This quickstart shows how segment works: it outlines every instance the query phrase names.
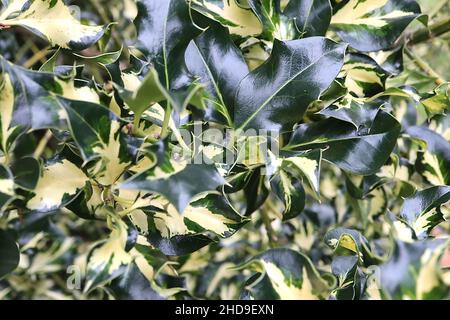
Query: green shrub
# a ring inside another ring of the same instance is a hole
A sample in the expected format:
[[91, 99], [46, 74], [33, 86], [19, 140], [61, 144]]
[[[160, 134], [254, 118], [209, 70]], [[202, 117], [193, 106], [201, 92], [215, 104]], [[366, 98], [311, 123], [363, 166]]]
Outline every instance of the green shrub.
[[0, 27], [0, 299], [446, 299], [450, 298], [449, 231], [450, 170], [449, 87], [450, 8], [447, 1], [426, 1], [423, 14], [417, 1], [407, 0], [159, 0], [117, 1], [1, 0]]

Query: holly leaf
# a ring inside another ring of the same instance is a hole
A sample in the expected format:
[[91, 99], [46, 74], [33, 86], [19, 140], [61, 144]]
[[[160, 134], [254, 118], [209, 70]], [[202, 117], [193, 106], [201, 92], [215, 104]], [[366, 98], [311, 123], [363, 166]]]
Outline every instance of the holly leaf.
[[150, 244], [158, 248], [166, 255], [184, 255], [198, 250], [202, 247], [214, 241], [216, 237], [226, 238], [232, 235], [245, 224], [246, 220], [242, 217], [232, 208], [224, 197], [216, 194], [210, 194], [199, 196], [192, 200], [181, 215], [172, 204], [162, 197], [155, 198], [150, 200], [150, 206], [134, 211], [130, 214], [130, 218], [142, 235], [146, 237]]
[[302, 38], [317, 36], [324, 36], [327, 31], [330, 24], [332, 13], [332, 8], [329, 0], [290, 0], [283, 12], [283, 14], [294, 19], [295, 26]]
[[112, 229], [108, 239], [97, 244], [90, 252], [86, 269], [86, 280], [84, 288], [84, 292], [86, 293], [105, 283], [114, 279], [123, 273], [128, 265], [132, 262], [132, 256], [125, 250], [128, 236], [128, 227], [122, 220], [114, 219], [115, 224]]
[[239, 269], [246, 269], [257, 273], [247, 280], [245, 284], [244, 290], [241, 296], [245, 298], [271, 300], [269, 299], [294, 300], [316, 300], [328, 297], [330, 289], [333, 285], [333, 280], [327, 277], [322, 276], [314, 266], [309, 258], [301, 252], [297, 252], [289, 249], [272, 249], [254, 257], [248, 262], [243, 265], [239, 266]]
[[214, 25], [191, 42], [186, 53], [186, 61], [188, 69], [191, 73], [199, 78], [198, 81], [205, 86], [205, 90], [207, 95], [204, 100], [207, 108], [205, 112], [204, 118], [226, 124], [232, 126], [233, 122], [234, 108], [234, 97], [240, 81], [247, 75], [249, 71], [241, 52], [234, 44], [228, 32], [225, 28]]
[[411, 299], [444, 299], [448, 293], [448, 286], [444, 284], [442, 277], [442, 272], [438, 265], [440, 258], [447, 245], [444, 240], [427, 240], [411, 243], [407, 243], [400, 241], [395, 241], [393, 251], [388, 261], [384, 264], [380, 266], [379, 273], [380, 278], [377, 285], [388, 294], [388, 298], [395, 299], [404, 299], [407, 297]]
[[14, 178], [12, 173], [9, 168], [1, 164], [0, 167], [0, 212], [3, 213], [11, 202], [16, 198]]
[[168, 0], [141, 0], [137, 2], [138, 10], [138, 14], [134, 22], [137, 32], [137, 40], [135, 46], [144, 56], [147, 62], [152, 64], [156, 71], [163, 86], [170, 94], [173, 100], [178, 101], [178, 105], [183, 105], [182, 101], [186, 100], [186, 97], [189, 93], [189, 87], [194, 80], [187, 70], [184, 58], [185, 51], [189, 44], [189, 42], [201, 32], [192, 22], [189, 7], [186, 1]]
[[450, 146], [447, 140], [439, 134], [425, 127], [414, 126], [407, 128], [406, 133], [413, 138], [419, 139], [426, 143], [426, 150], [424, 150], [421, 161], [423, 166], [418, 170], [421, 171], [427, 180], [434, 185], [446, 185], [450, 184]]
[[101, 105], [89, 102], [72, 100], [58, 97], [57, 101], [67, 114], [67, 119], [72, 136], [80, 150], [82, 157], [86, 163], [92, 162], [92, 166], [89, 169], [89, 176], [93, 177], [100, 183], [104, 185], [111, 185], [124, 173], [129, 165], [133, 163], [133, 158], [130, 154], [122, 130], [123, 123], [112, 111]]
[[[40, 174], [36, 187], [32, 191], [34, 195], [27, 203], [27, 209], [34, 210], [40, 212], [49, 212], [68, 205], [81, 191], [87, 182], [88, 178], [83, 171], [70, 161], [63, 159], [64, 160], [55, 159], [54, 161], [50, 161], [45, 165]], [[64, 175], [64, 179], [60, 178]]]
[[440, 223], [444, 221], [442, 212], [440, 212], [439, 207], [450, 201], [450, 186], [435, 186], [415, 193], [414, 195], [406, 199], [400, 211], [399, 219], [409, 227], [413, 232], [413, 238], [421, 240], [427, 238], [431, 230]]
[[250, 7], [243, 5], [238, 0], [189, 0], [189, 3], [192, 8], [203, 15], [220, 23], [224, 26], [229, 28], [230, 33], [245, 37], [246, 36], [259, 35], [262, 31], [262, 25], [255, 14]]
[[13, 271], [18, 266], [20, 258], [20, 253], [17, 245], [15, 241], [12, 237], [8, 232], [4, 230], [0, 230], [0, 279]]
[[357, 0], [350, 0], [336, 12], [334, 14], [331, 20], [331, 30], [335, 31], [342, 40], [349, 43], [351, 47], [362, 52], [369, 52], [390, 49], [406, 28], [412, 21], [421, 16], [420, 8], [416, 1], [406, 0], [384, 0], [380, 1], [374, 0], [361, 1]]
[[63, 90], [56, 79], [54, 74], [31, 71], [10, 63], [0, 56], [1, 86], [0, 84], [2, 109], [0, 114], [2, 131], [1, 132], [3, 150], [6, 151], [18, 133], [28, 129], [58, 128], [62, 126], [62, 121], [59, 106], [51, 99], [52, 93], [63, 94]]
[[[0, 24], [6, 26], [18, 26], [23, 27], [40, 37], [48, 41], [52, 46], [56, 45], [62, 48], [76, 50], [80, 51], [91, 46], [99, 40], [103, 35], [108, 26], [95, 26], [83, 25], [73, 15], [69, 7], [64, 4], [63, 0], [42, 0], [38, 1], [12, 1], [0, 16]], [[12, 13], [19, 11], [17, 15], [12, 15]]]
[[379, 111], [376, 116], [370, 128], [361, 131], [356, 129], [353, 124], [332, 118], [308, 124], [299, 125], [295, 131], [289, 143], [285, 148], [288, 150], [304, 150], [318, 148], [326, 148], [323, 152], [323, 158], [335, 164], [342, 169], [352, 173], [363, 175], [368, 175], [376, 173], [385, 163], [388, 159], [395, 145], [400, 132], [401, 127], [397, 120], [389, 114], [383, 111]]
[[187, 164], [183, 169], [167, 177], [161, 177], [161, 178], [150, 176], [145, 172], [131, 178], [120, 185], [120, 189], [140, 190], [159, 193], [172, 203], [180, 214], [184, 212], [185, 209], [191, 200], [195, 196], [201, 193], [214, 191], [226, 182], [213, 165], [199, 164]]
[[237, 91], [235, 101], [235, 126], [241, 129], [264, 129], [277, 132], [291, 128], [293, 124], [301, 120], [310, 103], [318, 99], [323, 92], [332, 84], [342, 66], [346, 46], [324, 38], [316, 37], [284, 42], [275, 40], [271, 56], [264, 64], [247, 75], [241, 82]]

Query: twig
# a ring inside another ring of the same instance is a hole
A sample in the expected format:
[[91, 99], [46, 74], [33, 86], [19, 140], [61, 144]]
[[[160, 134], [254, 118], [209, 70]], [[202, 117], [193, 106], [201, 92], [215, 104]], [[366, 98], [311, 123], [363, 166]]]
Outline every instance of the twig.
[[407, 44], [412, 45], [418, 44], [426, 41], [433, 38], [437, 37], [450, 31], [450, 16], [449, 16], [430, 25], [429, 28], [420, 29], [408, 36], [406, 40]]
[[161, 135], [161, 139], [165, 139], [168, 133], [169, 125], [169, 123], [171, 119], [172, 109], [170, 104], [168, 101], [167, 106], [165, 112], [164, 118], [162, 126]]
[[439, 74], [435, 71], [421, 58], [417, 55], [412, 52], [409, 48], [405, 47], [404, 50], [406, 54], [419, 68], [423, 70], [426, 74], [435, 79], [436, 84], [440, 85], [446, 82]]
[[48, 143], [52, 137], [53, 135], [51, 131], [52, 130], [47, 130], [46, 134], [44, 136], [39, 143], [39, 144], [36, 149], [33, 156], [34, 156], [35, 159], [39, 159], [42, 155]]
[[48, 55], [49, 51], [49, 47], [47, 47], [37, 52], [29, 59], [24, 63], [23, 62], [23, 67], [28, 69], [35, 65], [35, 64], [43, 59]]
[[260, 212], [261, 218], [265, 227], [267, 234], [269, 242], [269, 246], [272, 248], [276, 247], [277, 242], [277, 238], [274, 230], [271, 224], [271, 220], [268, 213], [270, 209], [266, 208], [261, 208]]

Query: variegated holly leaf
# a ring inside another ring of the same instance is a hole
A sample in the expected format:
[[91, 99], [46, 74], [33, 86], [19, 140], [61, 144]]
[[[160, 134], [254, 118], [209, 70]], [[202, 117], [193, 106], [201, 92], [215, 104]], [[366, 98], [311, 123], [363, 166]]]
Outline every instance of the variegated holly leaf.
[[155, 165], [149, 170], [143, 172], [139, 172], [119, 185], [118, 188], [125, 190], [137, 190], [156, 193], [165, 197], [175, 208], [181, 215], [185, 209], [193, 198], [199, 194], [214, 192], [220, 186], [226, 184], [224, 179], [214, 165], [206, 164], [198, 164], [188, 163], [187, 159], [180, 158], [175, 151], [170, 149], [167, 139], [154, 145], [147, 150], [151, 157], [155, 159]]
[[382, 256], [381, 256], [371, 248], [368, 241], [361, 233], [356, 230], [352, 229], [341, 228], [333, 229], [326, 233], [324, 241], [329, 246], [334, 250], [336, 255], [347, 254], [355, 255], [363, 261], [364, 265], [368, 266], [373, 264], [377, 264], [384, 260]]
[[270, 187], [267, 181], [267, 176], [264, 175], [261, 168], [256, 169], [251, 171], [249, 175], [245, 177], [244, 183], [244, 189], [243, 189], [246, 201], [245, 215], [248, 216], [250, 215], [262, 206], [268, 197], [270, 193]]
[[448, 295], [450, 287], [445, 284], [442, 278], [442, 271], [439, 266], [440, 259], [444, 251], [448, 246], [445, 240], [428, 240], [411, 243], [396, 241], [393, 251], [389, 259], [385, 264], [381, 265], [378, 274], [379, 279], [376, 284], [378, 287], [378, 299], [382, 297], [379, 290], [383, 290], [391, 299], [445, 299]]
[[[138, 238], [138, 242], [132, 250], [130, 251], [134, 259], [134, 261], [139, 270], [151, 284], [152, 288], [160, 295], [166, 298], [171, 297], [176, 294], [185, 290], [185, 283], [183, 278], [179, 277], [174, 267], [177, 263], [172, 262], [169, 258], [160, 251], [139, 243], [140, 241]], [[170, 278], [174, 281], [164, 281], [164, 278]]]
[[364, 275], [358, 266], [358, 258], [355, 256], [337, 256], [333, 258], [331, 266], [332, 272], [337, 278], [337, 288], [334, 289], [333, 294], [338, 300], [357, 300], [361, 299], [363, 295], [365, 282]]
[[0, 211], [2, 214], [9, 204], [15, 199], [16, 195], [15, 188], [14, 177], [12, 173], [9, 168], [1, 164], [0, 167]]
[[258, 18], [248, 5], [241, 1], [237, 0], [188, 0], [191, 7], [193, 9], [209, 18], [214, 20], [229, 28], [230, 33], [242, 36], [249, 36], [261, 34], [263, 28]]
[[112, 280], [109, 289], [116, 300], [162, 300], [165, 298], [159, 294], [155, 289], [153, 289], [150, 282], [146, 277], [138, 268], [135, 263], [131, 263], [127, 265], [126, 269], [123, 274], [119, 277]]
[[279, 131], [291, 128], [293, 124], [302, 119], [305, 112], [310, 103], [318, 99], [323, 92], [332, 84], [342, 66], [346, 46], [324, 38], [316, 37], [284, 42], [276, 40], [270, 57], [264, 64], [250, 73], [241, 81], [236, 94], [234, 109], [235, 126], [241, 129], [265, 129], [271, 131]]
[[395, 76], [399, 74], [403, 71], [403, 48], [401, 45], [400, 47], [385, 51], [380, 51], [371, 53], [372, 58], [388, 73]]
[[449, 91], [450, 83], [444, 83], [437, 87], [432, 94], [428, 95], [421, 100], [421, 102], [424, 106], [430, 118], [437, 114], [444, 114], [450, 110], [450, 100]]
[[[99, 40], [105, 32], [107, 26], [91, 26], [81, 24], [79, 20], [75, 18], [69, 7], [66, 6], [63, 0], [54, 0], [22, 1], [11, 1], [0, 16], [0, 25], [7, 26], [20, 26], [29, 30], [38, 36], [48, 41], [50, 44], [73, 50], [82, 50], [91, 46]], [[12, 13], [19, 11], [18, 15]]]
[[2, 106], [0, 115], [1, 127], [1, 147], [2, 151], [7, 152], [12, 143], [19, 133], [29, 129], [56, 128], [60, 127], [62, 122], [58, 105], [50, 98], [52, 92], [56, 93], [63, 94], [62, 89], [53, 74], [36, 72], [24, 69], [16, 65], [10, 63], [0, 56], [0, 101]]
[[160, 235], [156, 233], [149, 234], [148, 240], [152, 245], [160, 250], [167, 256], [185, 256], [197, 251], [213, 243], [213, 240], [207, 236], [200, 234], [193, 234], [177, 235], [170, 238], [165, 238]]
[[20, 134], [27, 130], [35, 130], [51, 128], [61, 129], [66, 127], [65, 121], [65, 117], [58, 103], [53, 97], [55, 95], [60, 95], [70, 99], [99, 102], [99, 96], [94, 89], [87, 86], [85, 82], [76, 80], [72, 75], [64, 78], [59, 78], [53, 73], [31, 71], [10, 63], [0, 56], [0, 90], [1, 94], [0, 101], [3, 107], [0, 113], [0, 148], [4, 153], [8, 153], [13, 144]]
[[322, 150], [313, 150], [305, 152], [282, 152], [281, 156], [282, 156], [280, 167], [283, 170], [288, 172], [299, 179], [305, 178], [309, 185], [311, 189], [317, 197], [319, 197], [320, 191], [320, 173], [322, 157]]
[[79, 53], [73, 52], [73, 56], [79, 59], [84, 62], [96, 63], [97, 64], [102, 66], [106, 68], [107, 66], [117, 62], [123, 52], [123, 47], [119, 49], [120, 50], [109, 52], [103, 53], [93, 56], [85, 56]]
[[414, 239], [422, 240], [428, 237], [430, 232], [435, 226], [444, 221], [443, 215], [440, 210], [440, 206], [444, 206], [450, 199], [450, 186], [436, 186], [417, 192], [411, 197], [406, 199], [400, 211], [399, 219], [411, 229]]
[[103, 185], [112, 185], [124, 173], [134, 160], [129, 151], [122, 130], [123, 123], [112, 111], [101, 105], [83, 101], [71, 100], [59, 97], [57, 100], [60, 105], [65, 111], [71, 134], [79, 148], [84, 161], [92, 163], [88, 170], [90, 176], [94, 178], [97, 182]]
[[[154, 105], [159, 102], [165, 101], [176, 108], [176, 110], [180, 113], [186, 108], [189, 103], [196, 105], [195, 98], [202, 86], [196, 82], [189, 85], [186, 89], [186, 95], [178, 99], [174, 100], [168, 91], [160, 81], [158, 74], [154, 68], [150, 68], [145, 77], [142, 80], [139, 76], [132, 73], [122, 73], [121, 78], [124, 87], [116, 85], [120, 96], [126, 104], [134, 113], [135, 121], [140, 120], [146, 110], [150, 108]], [[197, 106], [202, 108], [201, 102]]]
[[371, 97], [379, 93], [384, 91], [385, 83], [387, 76], [383, 69], [371, 58], [367, 55], [351, 53], [346, 56], [345, 63], [341, 71], [340, 76], [345, 77], [345, 86], [352, 95], [360, 98], [367, 97]]
[[280, 158], [272, 159], [268, 166], [268, 172], [276, 170], [270, 178], [270, 183], [272, 190], [275, 194], [284, 204], [283, 220], [292, 219], [301, 213], [305, 206], [305, 202], [306, 198], [305, 191], [303, 184], [306, 180], [313, 194], [317, 199], [319, 196], [319, 183], [321, 160], [321, 150], [306, 152], [283, 152], [280, 156]]
[[408, 0], [368, 0], [364, 1], [354, 0], [350, 0], [343, 5], [333, 16], [331, 20], [331, 29], [335, 31], [342, 40], [349, 43], [351, 47], [363, 52], [376, 51], [390, 49], [406, 28], [413, 20], [419, 17], [421, 13], [420, 8], [416, 1]]
[[17, 15], [25, 9], [30, 2], [29, 0], [2, 0], [1, 2], [2, 6], [2, 10], [0, 12], [0, 20], [4, 20], [15, 15]]
[[330, 106], [323, 109], [319, 112], [319, 114], [340, 120], [352, 123], [356, 129], [361, 129], [370, 127], [380, 110], [383, 102], [378, 100], [372, 102], [360, 101], [359, 99], [355, 99], [352, 95], [345, 95], [340, 101], [336, 102]]
[[[126, 269], [122, 275], [111, 282], [111, 288], [113, 292], [113, 296], [117, 299], [159, 300], [171, 297], [185, 290], [183, 281], [175, 281], [177, 275], [172, 266], [176, 264], [168, 260], [168, 258], [159, 251], [142, 244], [138, 244], [143, 241], [138, 238], [138, 243], [129, 252], [133, 260], [127, 265]], [[166, 283], [163, 277], [172, 278], [171, 281]], [[163, 281], [160, 281], [162, 277]]]
[[20, 253], [16, 242], [9, 232], [5, 230], [0, 230], [0, 280], [14, 270], [18, 266], [20, 258]]
[[168, 0], [141, 0], [137, 2], [138, 8], [138, 15], [134, 21], [137, 31], [137, 41], [135, 46], [144, 56], [146, 62], [151, 63], [155, 69], [163, 86], [170, 94], [173, 100], [177, 101], [179, 105], [183, 105], [182, 101], [185, 101], [190, 92], [190, 87], [194, 79], [187, 70], [184, 58], [185, 51], [188, 46], [190, 41], [201, 32], [192, 22], [189, 7], [186, 1]]
[[129, 108], [134, 112], [134, 116], [138, 119], [140, 119], [142, 115], [151, 105], [161, 101], [166, 98], [171, 99], [166, 90], [160, 82], [156, 70], [150, 69], [145, 78], [141, 80], [137, 75], [130, 73], [123, 73], [121, 76], [123, 87], [119, 85], [116, 86], [121, 97]]
[[27, 208], [34, 211], [45, 212], [51, 211], [65, 206], [69, 203], [81, 192], [88, 180], [88, 178], [83, 171], [71, 162], [65, 159], [56, 159], [47, 163], [43, 168], [36, 186], [32, 191], [34, 196], [27, 202]]
[[150, 244], [159, 249], [166, 255], [184, 255], [195, 251], [207, 244], [213, 241], [215, 237], [220, 237], [224, 238], [233, 235], [237, 230], [243, 226], [246, 220], [242, 217], [232, 208], [224, 197], [216, 194], [208, 194], [210, 195], [196, 197], [186, 208], [181, 216], [175, 207], [165, 199], [161, 197], [150, 200], [150, 207], [132, 211], [130, 214], [130, 218], [142, 235], [146, 236]]
[[310, 106], [310, 112], [312, 113], [316, 111], [325, 109], [335, 103], [339, 100], [347, 96], [348, 96], [348, 89], [344, 85], [342, 79], [336, 79], [324, 93], [320, 96], [318, 100], [314, 101]]
[[208, 94], [204, 99], [207, 108], [203, 117], [208, 120], [215, 121], [231, 126], [233, 125], [234, 105], [234, 97], [240, 81], [247, 75], [249, 71], [241, 52], [234, 44], [227, 30], [217, 25], [213, 25], [202, 34], [191, 42], [186, 53], [186, 61], [188, 69], [191, 73], [199, 78], [199, 82], [205, 85], [205, 90]]
[[231, 33], [241, 36], [253, 36], [257, 35], [267, 40], [273, 41], [273, 39], [284, 40], [289, 40], [297, 38], [324, 35], [329, 25], [331, 17], [331, 3], [327, 0], [323, 1], [309, 0], [295, 0], [291, 1], [286, 5], [282, 4], [277, 0], [250, 0], [246, 1], [226, 0], [213, 1], [209, 0], [192, 0], [191, 4], [194, 9], [208, 17], [217, 21], [223, 25], [228, 27]]
[[248, 0], [248, 4], [261, 22], [263, 29], [261, 36], [263, 38], [272, 41], [273, 39], [284, 40], [290, 40], [295, 38], [298, 32], [294, 23], [294, 19], [282, 13], [279, 1], [273, 0]]
[[239, 269], [248, 269], [256, 273], [246, 281], [241, 297], [245, 299], [263, 299], [268, 300], [272, 299], [291, 300], [311, 300], [326, 299], [330, 293], [333, 282], [331, 279], [320, 274], [307, 256], [302, 253], [287, 249], [272, 249], [261, 254], [251, 259], [250, 261], [239, 267]]
[[423, 151], [423, 155], [421, 159], [421, 165], [419, 168], [427, 180], [434, 185], [450, 185], [450, 146], [447, 140], [439, 134], [425, 127], [414, 126], [407, 128], [406, 133], [410, 136], [426, 143], [426, 150]]
[[126, 251], [126, 247], [128, 236], [128, 226], [122, 221], [118, 219], [113, 219], [114, 225], [109, 238], [96, 246], [91, 251], [86, 269], [86, 277], [84, 289], [84, 292], [88, 292], [93, 289], [115, 278], [124, 272], [127, 265], [132, 262], [132, 257], [130, 253]]
[[292, 177], [287, 173], [281, 170], [280, 172], [271, 179], [271, 189], [278, 198], [284, 203], [283, 220], [288, 220], [294, 218], [300, 214], [303, 210], [305, 206], [305, 191], [302, 184], [300, 180]]
[[400, 132], [400, 125], [394, 117], [383, 111], [379, 111], [370, 127], [366, 129], [363, 125], [357, 130], [353, 124], [330, 118], [328, 119], [308, 124], [299, 125], [295, 131], [289, 143], [285, 148], [287, 150], [304, 150], [318, 148], [326, 148], [323, 152], [323, 158], [333, 163], [342, 169], [349, 172], [362, 175], [369, 175], [374, 173], [386, 163], [395, 145]]

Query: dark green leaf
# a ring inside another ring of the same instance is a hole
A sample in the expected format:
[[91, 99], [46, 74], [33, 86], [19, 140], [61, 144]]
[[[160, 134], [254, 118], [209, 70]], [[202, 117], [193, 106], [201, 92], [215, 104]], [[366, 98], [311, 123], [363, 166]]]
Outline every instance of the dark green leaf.
[[443, 205], [450, 200], [450, 186], [443, 186], [441, 187], [432, 187], [418, 192], [411, 197], [406, 199], [400, 213], [400, 219], [406, 223], [414, 232], [415, 237], [419, 239], [423, 239], [427, 237], [430, 231], [438, 224], [444, 221], [442, 213], [438, 210], [441, 205]]
[[283, 14], [295, 19], [295, 25], [302, 38], [317, 36], [324, 36], [329, 27], [332, 13], [331, 5], [329, 0], [290, 0], [283, 12]]
[[18, 266], [20, 258], [20, 254], [16, 242], [8, 232], [4, 230], [0, 230], [0, 279], [14, 270]]
[[354, 48], [362, 52], [385, 50], [391, 48], [404, 30], [415, 19], [420, 16], [420, 8], [416, 1], [408, 0], [367, 1], [366, 1], [350, 0], [332, 16], [331, 27], [342, 39], [350, 44]]
[[206, 91], [208, 95], [205, 99], [207, 109], [204, 117], [213, 121], [217, 121], [228, 125], [232, 125], [234, 112], [234, 97], [240, 82], [248, 73], [248, 68], [242, 55], [238, 48], [234, 45], [227, 30], [219, 26], [213, 25], [190, 44], [186, 53], [186, 60], [189, 71], [196, 76], [199, 77], [199, 81], [206, 86]]
[[397, 138], [400, 132], [400, 125], [394, 117], [383, 111], [379, 111], [370, 128], [360, 128], [357, 131], [352, 124], [334, 119], [329, 119], [309, 124], [303, 124], [298, 126], [286, 148], [292, 150], [304, 150], [316, 148], [326, 148], [323, 154], [323, 158], [335, 164], [342, 169], [352, 173], [364, 175], [369, 175], [374, 173], [386, 163], [396, 143]]
[[170, 0], [141, 0], [137, 2], [138, 8], [138, 15], [134, 21], [137, 31], [137, 39], [136, 48], [140, 50], [146, 58], [147, 62], [151, 63], [156, 70], [163, 85], [171, 94], [174, 101], [184, 101], [187, 95], [193, 79], [187, 70], [184, 60], [184, 53], [191, 40], [201, 32], [192, 24], [190, 14], [189, 7], [186, 1]]
[[275, 40], [271, 56], [268, 61], [245, 77], [240, 83], [235, 100], [235, 126], [244, 129], [264, 129], [272, 131], [279, 131], [291, 128], [294, 123], [301, 120], [310, 103], [317, 99], [332, 83], [342, 66], [344, 54], [346, 46], [334, 42], [324, 38], [316, 37], [306, 39], [283, 42]]

